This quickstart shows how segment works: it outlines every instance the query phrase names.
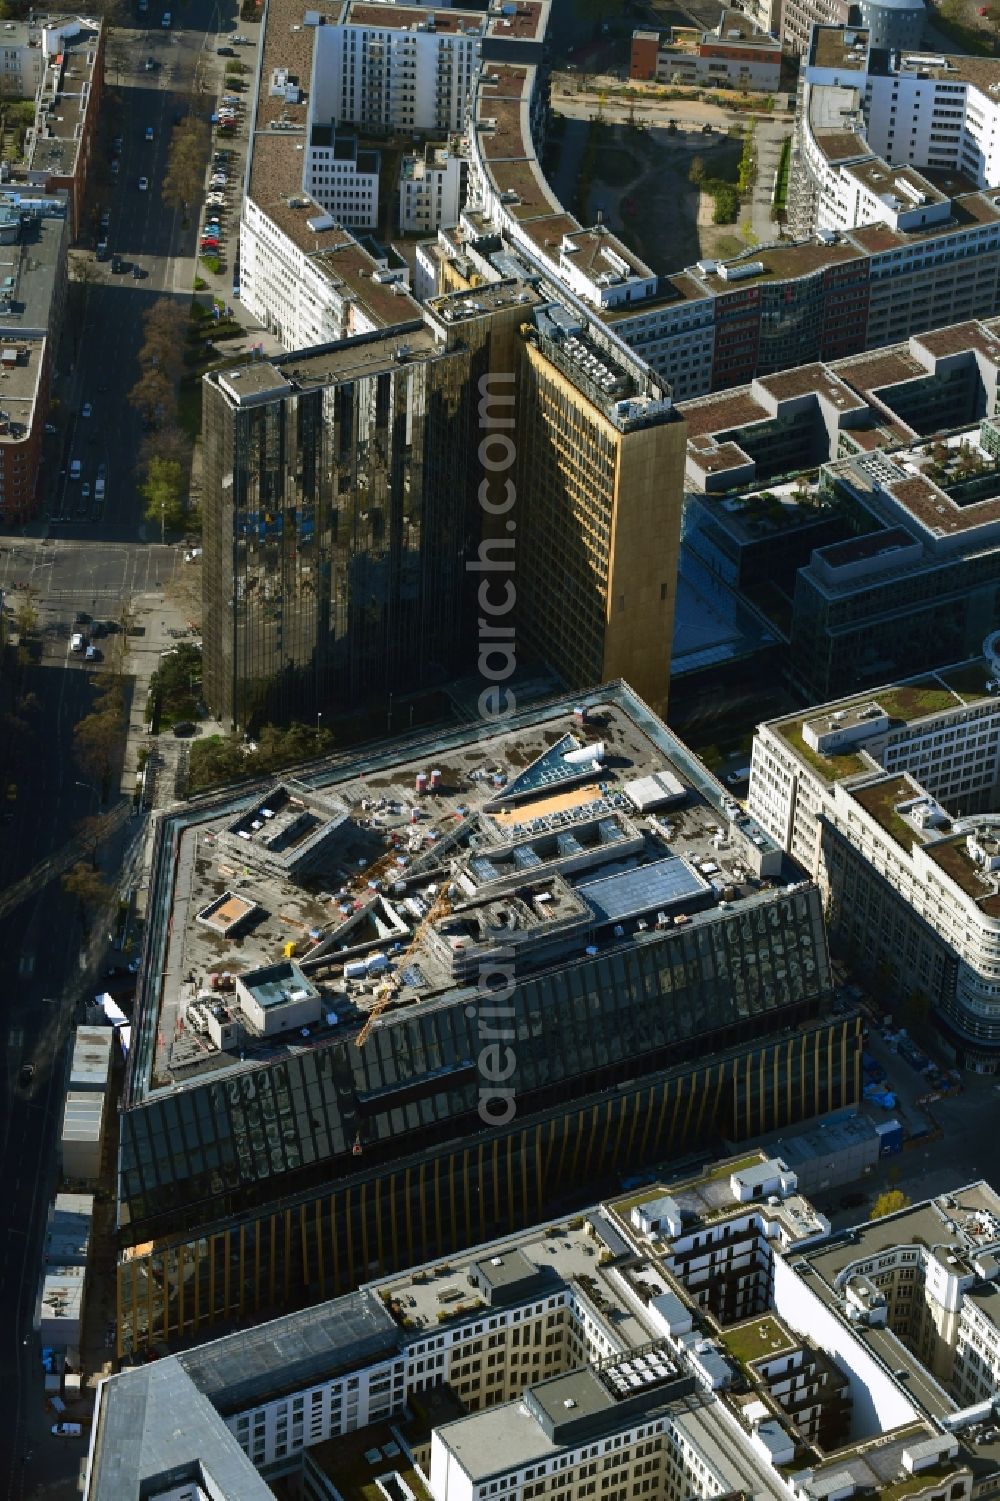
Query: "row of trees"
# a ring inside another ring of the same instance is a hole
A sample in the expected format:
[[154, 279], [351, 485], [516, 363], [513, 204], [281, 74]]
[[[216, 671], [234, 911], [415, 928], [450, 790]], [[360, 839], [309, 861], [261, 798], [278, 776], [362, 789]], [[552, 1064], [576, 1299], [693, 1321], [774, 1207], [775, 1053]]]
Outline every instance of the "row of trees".
[[186, 307], [178, 299], [160, 298], [143, 314], [143, 343], [138, 354], [139, 376], [129, 395], [130, 404], [142, 416], [147, 432], [139, 460], [144, 479], [139, 488], [144, 500], [146, 519], [164, 535], [167, 530], [182, 530], [188, 522], [185, 489], [186, 459], [189, 446], [178, 424], [178, 401], [188, 323]]
[[94, 681], [96, 692], [91, 712], [79, 721], [74, 728], [74, 752], [78, 764], [99, 790], [102, 802], [107, 799], [112, 773], [117, 762], [126, 732], [126, 705], [123, 676], [109, 671], [99, 674]]
[[189, 206], [197, 202], [201, 197], [210, 142], [210, 127], [198, 111], [190, 111], [173, 129], [168, 158], [168, 164], [162, 187], [164, 201], [170, 206], [178, 209], [186, 216]]

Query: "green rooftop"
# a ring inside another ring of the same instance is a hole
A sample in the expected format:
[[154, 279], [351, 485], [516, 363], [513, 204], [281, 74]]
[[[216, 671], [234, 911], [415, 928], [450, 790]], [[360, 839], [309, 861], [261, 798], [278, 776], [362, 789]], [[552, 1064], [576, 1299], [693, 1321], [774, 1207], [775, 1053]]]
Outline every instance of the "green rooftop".
[[[820, 754], [805, 743], [802, 736], [803, 725], [807, 719], [814, 717], [814, 710], [797, 718], [775, 726], [778, 733], [786, 740], [798, 757], [827, 781], [839, 781], [870, 768], [869, 763], [863, 760], [859, 753], [849, 750], [829, 755]], [[862, 703], [867, 701], [863, 698], [852, 702]]]
[[878, 1491], [880, 1501], [899, 1501], [903, 1497], [915, 1495], [922, 1491], [930, 1489], [957, 1473], [957, 1467], [954, 1463], [945, 1461], [928, 1467], [912, 1475], [894, 1482]]
[[872, 689], [867, 693], [813, 707], [801, 714], [775, 724], [773, 729], [784, 738], [801, 760], [828, 782], [836, 782], [870, 769], [870, 765], [858, 750], [850, 749], [825, 755], [815, 751], [804, 742], [801, 732], [805, 723], [835, 710], [855, 708], [875, 701], [897, 725], [910, 723], [941, 712], [963, 708], [986, 697], [987, 668], [981, 659], [974, 659], [956, 666], [920, 676], [911, 680]]
[[794, 1348], [796, 1343], [780, 1323], [774, 1317], [766, 1316], [740, 1325], [720, 1330], [719, 1337], [728, 1351], [741, 1365], [745, 1366], [752, 1361], [768, 1356], [774, 1356], [781, 1351]]
[[961, 706], [954, 692], [942, 682], [937, 675], [929, 675], [922, 679], [892, 687], [873, 695], [891, 719], [900, 720], [907, 723], [926, 716]]
[[935, 674], [967, 703], [974, 703], [989, 696], [986, 687], [989, 674], [982, 659], [976, 659]]
[[309, 1448], [310, 1458], [334, 1483], [343, 1501], [387, 1501], [376, 1481], [393, 1472], [400, 1475], [418, 1501], [432, 1501], [389, 1424], [383, 1423], [368, 1426], [352, 1434], [346, 1434]]
[[911, 783], [905, 777], [897, 776], [859, 788], [853, 789], [853, 797], [876, 821], [889, 835], [909, 853], [915, 843], [919, 842], [917, 833], [895, 810], [895, 805], [917, 796]]

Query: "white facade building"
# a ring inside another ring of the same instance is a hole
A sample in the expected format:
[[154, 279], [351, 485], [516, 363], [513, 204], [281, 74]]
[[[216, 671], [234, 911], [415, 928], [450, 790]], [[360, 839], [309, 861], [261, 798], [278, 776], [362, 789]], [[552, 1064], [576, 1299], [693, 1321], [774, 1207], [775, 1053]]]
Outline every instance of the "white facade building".
[[812, 874], [829, 895], [831, 924], [867, 968], [877, 969], [884, 984], [901, 995], [924, 994], [960, 1060], [974, 1070], [995, 1072], [1000, 1058], [1000, 817], [992, 811], [1000, 805], [1000, 699], [989, 690], [986, 665], [971, 663], [759, 726], [753, 749], [748, 807], [764, 829]]
[[467, 104], [479, 63], [482, 39], [488, 25], [486, 12], [440, 11], [383, 3], [345, 4], [338, 22], [317, 28], [313, 64], [311, 113], [315, 122], [346, 121], [362, 127], [388, 125], [399, 131], [441, 130], [458, 132], [463, 126]]
[[963, 172], [982, 188], [1000, 185], [1000, 64], [956, 55], [908, 51], [884, 52], [870, 32], [842, 27], [816, 27], [803, 77], [804, 83], [796, 131], [797, 156], [810, 180], [793, 220], [797, 232], [847, 229], [883, 222], [895, 229], [912, 230], [946, 222], [951, 212], [949, 199], [920, 174], [922, 169]]
[[342, 226], [359, 230], [374, 230], [378, 223], [380, 156], [377, 151], [359, 147], [357, 136], [350, 132], [340, 132], [331, 127], [314, 126], [310, 134], [309, 150], [305, 155], [304, 190]]
[[440, 146], [429, 144], [422, 155], [415, 154], [404, 157], [401, 164], [399, 188], [399, 227], [403, 233], [434, 233], [441, 227], [451, 227], [458, 223], [464, 195], [466, 163], [456, 146]]

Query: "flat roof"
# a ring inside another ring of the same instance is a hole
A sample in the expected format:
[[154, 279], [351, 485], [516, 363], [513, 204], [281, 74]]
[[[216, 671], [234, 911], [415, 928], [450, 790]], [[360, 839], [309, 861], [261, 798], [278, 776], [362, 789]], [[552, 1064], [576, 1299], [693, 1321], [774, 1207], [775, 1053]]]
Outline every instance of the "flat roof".
[[[921, 203], [948, 202], [948, 197], [938, 189], [914, 167], [907, 165], [892, 166], [880, 157], [872, 156], [864, 160], [846, 165], [842, 170], [880, 199], [898, 198], [899, 207], [908, 210], [915, 210]], [[908, 186], [917, 197], [909, 196], [905, 190]]]
[[862, 72], [868, 68], [868, 31], [861, 28], [830, 25], [816, 25], [813, 29], [809, 60], [810, 65], [821, 68], [847, 69]]
[[[398, 1010], [463, 994], [443, 918], [411, 938], [433, 899], [428, 892], [457, 857], [483, 856], [529, 838], [542, 854], [524, 878], [533, 893], [518, 966], [526, 972], [558, 962], [547, 949], [565, 920], [586, 924], [587, 909], [575, 887], [616, 871], [616, 841], [592, 841], [581, 846], [583, 861], [557, 902], [562, 838], [622, 811], [644, 834], [643, 850], [632, 859], [639, 874], [593, 890], [606, 899], [606, 920], [626, 923], [622, 937], [609, 940], [626, 948], [636, 941], [626, 913], [647, 901], [646, 881], [664, 876], [662, 901], [678, 903], [690, 922], [714, 920], [716, 887], [732, 887], [732, 904], [761, 899], [736, 841], [720, 849], [714, 831], [728, 826], [727, 793], [674, 736], [639, 710], [625, 686], [614, 684], [526, 711], [491, 737], [466, 726], [405, 747], [395, 743], [322, 765], [302, 780], [335, 796], [348, 810], [307, 888], [281, 872], [242, 871], [238, 895], [258, 905], [253, 926], [231, 941], [196, 918], [231, 883], [234, 865], [218, 834], [260, 802], [261, 790], [218, 801], [210, 810], [178, 818], [178, 865], [155, 893], [156, 904], [175, 915], [161, 961], [153, 961], [140, 981], [126, 1089], [134, 1100], [183, 1085], [195, 1077], [250, 1068], [293, 1052], [325, 1047], [364, 1025], [372, 1001], [370, 992], [344, 983], [356, 938], [345, 927], [377, 888], [396, 914], [389, 938], [407, 950], [405, 966], [394, 973], [392, 952], [387, 956]], [[176, 1023], [209, 974], [241, 974], [276, 962], [290, 939], [296, 941], [296, 961], [324, 996], [323, 1017], [308, 1037], [246, 1038], [245, 1057], [205, 1048]], [[504, 789], [564, 735], [575, 745], [606, 744], [602, 767], [574, 789], [570, 807], [548, 808], [537, 793], [508, 814], [493, 811]], [[656, 824], [631, 808], [625, 784], [658, 772], [670, 772], [686, 790], [686, 800]], [[449, 921], [493, 932], [492, 895], [463, 898]], [[430, 796], [416, 791], [416, 775], [440, 771], [440, 789]], [[580, 931], [563, 963], [590, 941]], [[593, 722], [580, 725], [573, 710], [582, 703]], [[673, 875], [684, 877], [684, 890], [668, 886]]]
[[58, 29], [62, 32], [63, 46], [53, 65], [45, 69], [37, 97], [38, 123], [27, 157], [27, 170], [57, 179], [73, 178], [77, 173], [81, 144], [86, 137], [85, 122], [92, 102], [98, 99], [99, 91], [92, 88], [103, 21], [76, 14], [43, 18], [33, 12], [29, 34], [40, 47], [42, 27]]
[[681, 856], [670, 856], [634, 870], [618, 872], [580, 885], [579, 892], [604, 922], [616, 922], [660, 908], [670, 908], [693, 897], [711, 894], [711, 884]]
[[406, 358], [414, 361], [426, 358], [447, 357], [448, 352], [431, 330], [422, 324], [357, 336], [308, 351], [280, 355], [271, 360], [250, 361], [245, 365], [211, 373], [207, 378], [222, 389], [230, 400], [238, 402], [271, 396], [278, 398], [293, 392], [374, 375], [399, 366], [398, 353], [408, 350]]
[[813, 362], [769, 375], [754, 378], [754, 387], [762, 389], [780, 401], [813, 394], [827, 401], [839, 410], [857, 410], [866, 406], [865, 402], [841, 379], [828, 366], [817, 362]]
[[[878, 769], [878, 763], [862, 757], [863, 742], [852, 744], [847, 750], [821, 753], [804, 744], [801, 731], [805, 723], [821, 718], [829, 719], [834, 713], [877, 703], [896, 725], [914, 725], [941, 713], [961, 710], [984, 701], [996, 702], [985, 690], [988, 673], [985, 663], [981, 663], [981, 687], [973, 687], [977, 658], [966, 662], [873, 687], [865, 693], [852, 695], [767, 721], [766, 727], [784, 740], [803, 764], [830, 783], [865, 772], [869, 774]], [[877, 740], [887, 732], [876, 728], [872, 738]]]
[[705, 435], [727, 433], [745, 426], [772, 420], [771, 415], [753, 394], [750, 386], [712, 394], [677, 403], [677, 409], [687, 423], [688, 441]]
[[488, 18], [484, 11], [453, 9], [436, 9], [432, 6], [407, 6], [388, 3], [377, 3], [373, 0], [348, 0], [338, 18], [338, 24], [388, 30], [432, 30], [445, 34], [464, 32], [471, 28], [480, 32], [485, 32]]

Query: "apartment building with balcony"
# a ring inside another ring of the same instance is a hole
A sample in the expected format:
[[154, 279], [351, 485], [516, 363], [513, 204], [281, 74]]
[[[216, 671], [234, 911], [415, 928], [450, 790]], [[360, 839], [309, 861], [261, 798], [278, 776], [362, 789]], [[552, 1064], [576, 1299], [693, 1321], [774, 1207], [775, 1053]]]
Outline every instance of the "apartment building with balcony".
[[755, 738], [748, 805], [772, 837], [819, 881], [827, 895], [831, 932], [886, 991], [909, 1003], [929, 1007], [946, 1043], [964, 1067], [994, 1073], [1000, 1048], [1000, 918], [995, 831], [1000, 793], [1000, 705], [991, 666], [980, 659], [761, 725]]
[[850, 229], [869, 223], [915, 228], [949, 220], [959, 183], [985, 191], [1000, 184], [1000, 159], [996, 142], [1000, 66], [994, 61], [891, 44], [880, 41], [875, 31], [844, 26], [816, 26], [811, 39], [797, 115], [793, 161], [800, 167], [789, 200], [789, 222], [795, 233]]
[[312, 79], [313, 119], [349, 122], [362, 129], [388, 126], [397, 131], [461, 131], [489, 20], [489, 13], [381, 3], [377, 0], [345, 0], [333, 24], [316, 29]]
[[433, 142], [426, 143], [422, 152], [404, 156], [400, 168], [398, 217], [400, 230], [405, 233], [435, 234], [440, 227], [451, 227], [458, 223], [464, 201], [468, 162], [459, 138], [451, 138], [446, 145]]

